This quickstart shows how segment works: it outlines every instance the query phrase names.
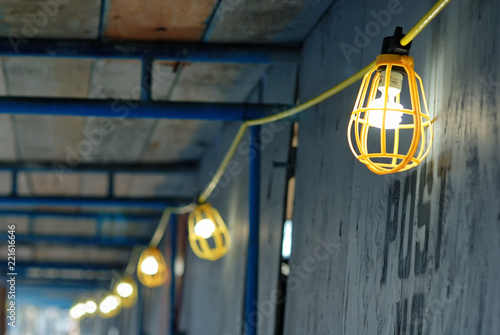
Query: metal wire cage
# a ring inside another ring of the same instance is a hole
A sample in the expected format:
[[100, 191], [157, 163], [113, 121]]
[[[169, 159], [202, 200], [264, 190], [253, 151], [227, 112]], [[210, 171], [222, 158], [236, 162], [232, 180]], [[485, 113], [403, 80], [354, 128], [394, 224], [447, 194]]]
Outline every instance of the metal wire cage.
[[231, 244], [231, 237], [225, 224], [218, 211], [209, 204], [207, 202], [196, 207], [190, 214], [188, 220], [189, 241], [193, 252], [200, 258], [214, 261], [220, 258], [226, 254], [230, 248]]
[[169, 279], [169, 275], [164, 257], [159, 249], [150, 247], [146, 249], [141, 253], [138, 264], [137, 271], [137, 276], [139, 280], [144, 286], [151, 287], [157, 287], [162, 285]]
[[[421, 78], [415, 73], [413, 58], [406, 55], [382, 54], [377, 57], [376, 64], [364, 77], [350, 119], [348, 129], [348, 140], [351, 150], [355, 156], [373, 172], [380, 175], [393, 173], [408, 170], [420, 164], [430, 150], [433, 137], [431, 120], [429, 115]], [[400, 100], [404, 93], [406, 101]], [[405, 108], [403, 104], [410, 107]]]
[[123, 307], [128, 308], [132, 307], [137, 302], [138, 298], [138, 289], [135, 280], [129, 276], [125, 276], [120, 279], [115, 285], [114, 290], [114, 294], [119, 296], [121, 300]]

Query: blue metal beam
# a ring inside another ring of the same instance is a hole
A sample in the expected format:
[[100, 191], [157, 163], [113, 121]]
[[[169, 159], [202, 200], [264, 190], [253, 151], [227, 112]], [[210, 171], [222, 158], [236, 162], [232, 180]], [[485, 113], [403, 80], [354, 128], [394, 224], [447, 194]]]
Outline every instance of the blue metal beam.
[[182, 173], [195, 173], [198, 169], [198, 161], [185, 161], [169, 163], [148, 164], [138, 163], [117, 164], [97, 163], [84, 163], [72, 165], [67, 162], [40, 161], [38, 162], [0, 162], [0, 171], [7, 171], [32, 172], [43, 172], [84, 173], [121, 173], [134, 174], [138, 173], [143, 174], [159, 174]]
[[259, 242], [260, 208], [260, 166], [261, 162], [260, 143], [260, 126], [255, 126], [251, 128], [251, 143], [250, 154], [249, 177], [249, 236], [247, 260], [246, 285], [245, 296], [244, 319], [245, 335], [256, 335], [258, 328], [258, 315], [257, 311], [258, 301], [258, 281], [259, 259]]
[[300, 48], [283, 46], [260, 45], [240, 45], [193, 43], [183, 43], [135, 41], [112, 41], [90, 40], [68, 40], [32, 39], [26, 42], [22, 40], [17, 41], [5, 38], [0, 40], [0, 56], [59, 57], [104, 58], [139, 59], [149, 58], [159, 60], [174, 60], [186, 62], [217, 62], [240, 63], [289, 63], [298, 64], [300, 56]]
[[70, 309], [74, 303], [72, 299], [68, 297], [42, 297], [38, 296], [37, 292], [33, 292], [32, 291], [33, 295], [25, 295], [31, 293], [25, 289], [27, 288], [23, 288], [23, 295], [16, 297], [16, 303], [19, 307], [21, 304], [35, 306], [43, 307], [48, 306], [53, 307], [57, 307], [61, 309]]
[[[78, 278], [68, 277], [68, 269], [51, 269], [47, 270], [43, 269], [36, 269], [37, 271], [33, 272], [26, 268], [21, 269], [17, 269], [15, 274], [16, 282], [23, 283], [48, 284], [58, 282], [67, 282], [67, 284], [77, 284], [80, 282], [91, 281], [95, 283], [108, 284], [108, 288], [110, 282], [113, 278], [113, 270], [75, 270], [69, 269], [73, 271], [72, 276], [78, 275], [82, 276]], [[0, 274], [0, 281], [3, 278], [10, 278], [14, 274], [3, 271]], [[91, 276], [97, 276], [100, 278], [88, 279]], [[53, 272], [58, 271], [60, 272]]]
[[29, 98], [9, 97], [0, 99], [0, 114], [48, 115], [56, 115], [90, 117], [121, 118], [178, 119], [224, 121], [239, 121], [260, 118], [271, 114], [276, 111], [281, 111], [291, 106], [279, 105], [247, 104], [223, 103], [164, 102], [156, 101], [99, 100], [95, 99], [71, 99], [49, 98]]
[[95, 197], [58, 197], [36, 196], [18, 196], [16, 197], [0, 197], [0, 205], [9, 206], [51, 206], [104, 207], [117, 207], [136, 208], [156, 210], [162, 210], [169, 206], [177, 206], [175, 205], [190, 203], [193, 199], [188, 197], [184, 198], [117, 198]]
[[[79, 245], [111, 247], [132, 247], [136, 245], [147, 245], [150, 241], [150, 239], [142, 238], [122, 237], [124, 236], [114, 237], [99, 236], [97, 237], [69, 236], [46, 235], [26, 234], [27, 235], [16, 234], [16, 244], [32, 244], [43, 243], [58, 244]], [[0, 234], [0, 240], [8, 241], [8, 234]]]
[[23, 270], [31, 268], [46, 269], [82, 270], [105, 271], [120, 270], [126, 267], [128, 264], [117, 264], [95, 263], [78, 263], [56, 262], [35, 262], [31, 261], [27, 262], [23, 261], [17, 261], [15, 266], [16, 271]]
[[[100, 283], [105, 282], [109, 283], [113, 277], [113, 272], [120, 269], [103, 269], [99, 270], [79, 269], [72, 269], [49, 267], [51, 268], [25, 267], [23, 266], [19, 268], [16, 267], [14, 274], [5, 270], [0, 270], [0, 277], [10, 278], [11, 276], [15, 276], [17, 281], [25, 283], [26, 282], [33, 282], [39, 284], [40, 282], [63, 281], [71, 281], [76, 283], [89, 280]], [[68, 271], [79, 272], [77, 273], [73, 273], [73, 275], [77, 274], [80, 275], [78, 278], [68, 277]], [[91, 276], [96, 276], [97, 274], [98, 278], [88, 279]], [[38, 270], [38, 272], [33, 272], [33, 270]], [[59, 272], [53, 272], [55, 271], [61, 271]]]
[[100, 288], [109, 289], [110, 280], [106, 280], [70, 279], [58, 279], [36, 278], [16, 277], [16, 287], [18, 284], [20, 288], [28, 288], [51, 289], [55, 289], [65, 291], [90, 290], [98, 289]]
[[95, 212], [62, 212], [40, 211], [18, 210], [0, 210], [0, 217], [27, 217], [31, 219], [44, 218], [82, 219], [105, 220], [111, 221], [114, 223], [121, 223], [125, 224], [131, 221], [157, 225], [161, 216], [159, 212], [155, 213], [147, 214], [119, 213]]

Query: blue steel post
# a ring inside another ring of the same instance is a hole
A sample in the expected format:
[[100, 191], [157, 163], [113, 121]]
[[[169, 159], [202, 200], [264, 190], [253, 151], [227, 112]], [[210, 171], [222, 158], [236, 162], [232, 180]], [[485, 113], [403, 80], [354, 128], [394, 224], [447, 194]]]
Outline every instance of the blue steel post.
[[260, 206], [260, 164], [261, 160], [260, 153], [260, 126], [255, 126], [251, 128], [251, 143], [249, 173], [249, 236], [247, 262], [246, 285], [244, 319], [245, 335], [256, 335], [258, 322], [257, 317], [258, 281], [259, 247], [259, 228]]
[[115, 178], [114, 172], [109, 172], [108, 175], [108, 197], [111, 198], [114, 196], [114, 176]]
[[17, 169], [13, 169], [11, 172], [12, 176], [11, 195], [12, 196], [16, 196], [17, 194], [17, 187], [18, 181], [17, 183], [18, 177], [18, 171]]
[[141, 101], [152, 101], [152, 87], [153, 65], [153, 59], [149, 57], [144, 57], [142, 60], [141, 86]]
[[99, 217], [96, 221], [96, 236], [93, 237], [96, 239], [103, 239], [103, 230], [104, 222], [102, 217]]
[[175, 335], [176, 331], [176, 312], [175, 307], [176, 297], [175, 292], [176, 294], [176, 286], [175, 267], [175, 263], [177, 255], [177, 215], [172, 215], [170, 219], [171, 247], [171, 288], [170, 299], [171, 297], [170, 306], [171, 310], [170, 321], [170, 334]]

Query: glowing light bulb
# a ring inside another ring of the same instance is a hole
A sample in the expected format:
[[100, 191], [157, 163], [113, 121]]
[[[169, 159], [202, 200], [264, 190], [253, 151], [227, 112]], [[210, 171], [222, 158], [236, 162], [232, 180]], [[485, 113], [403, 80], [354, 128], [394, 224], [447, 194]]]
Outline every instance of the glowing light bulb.
[[154, 256], [147, 256], [141, 264], [141, 270], [144, 274], [149, 275], [154, 275], [158, 272], [159, 268], [159, 264]]
[[100, 304], [99, 307], [100, 311], [104, 314], [108, 314], [118, 308], [120, 304], [120, 300], [117, 296], [113, 295], [107, 295]]
[[78, 303], [78, 304], [72, 307], [69, 312], [71, 317], [74, 319], [78, 319], [85, 315], [86, 311], [85, 310], [85, 305], [82, 303]]
[[[403, 105], [392, 101], [387, 101], [387, 109], [385, 115], [385, 129], [396, 129], [402, 121], [403, 114], [404, 113], [393, 109], [404, 109]], [[373, 126], [381, 129], [384, 122], [384, 115], [383, 110], [369, 110], [368, 120], [369, 124]], [[378, 98], [373, 100], [369, 103], [368, 108], [384, 108], [384, 98]], [[389, 96], [389, 99], [394, 98], [394, 97]]]
[[[204, 203], [198, 205], [190, 214], [188, 220], [189, 241], [192, 249], [196, 256], [209, 260], [214, 261], [222, 257], [229, 251], [231, 244], [231, 237], [227, 227], [219, 213], [219, 212], [208, 203]], [[212, 238], [214, 243], [207, 243], [206, 238]]]
[[[139, 258], [137, 269], [137, 277], [142, 284], [148, 287], [157, 287], [163, 285], [168, 279], [169, 275], [169, 271], [162, 253], [158, 248], [153, 247], [149, 247], [142, 252]], [[134, 289], [134, 293], [132, 295], [134, 299], [130, 299], [131, 303], [135, 303], [134, 300], [137, 296], [136, 289]], [[134, 281], [129, 277], [128, 283], [135, 286]], [[120, 282], [128, 282], [123, 280]]]
[[[410, 44], [403, 46], [399, 43], [404, 36], [402, 27], [397, 27], [393, 36], [384, 37], [382, 52], [377, 58], [373, 67], [364, 75], [354, 106], [348, 126], [348, 140], [351, 151], [358, 160], [367, 166], [370, 171], [380, 175], [395, 173], [408, 170], [420, 164], [430, 151], [433, 139], [433, 130], [421, 79], [415, 72], [413, 59], [409, 54]], [[400, 104], [400, 92], [405, 94], [405, 107]], [[373, 128], [380, 128], [379, 132]]]
[[93, 314], [97, 311], [97, 303], [92, 300], [88, 300], [85, 304], [85, 310], [86, 314], [92, 315]]
[[196, 225], [195, 224], [194, 231], [196, 235], [206, 239], [212, 236], [216, 228], [216, 227], [212, 220], [208, 219], [202, 219], [204, 220], [200, 220]]
[[[385, 81], [386, 71], [381, 71], [378, 89], [382, 94], [382, 97], [373, 100], [369, 102], [368, 107], [376, 109], [368, 111], [368, 121], [370, 125], [381, 129], [384, 124], [386, 129], [397, 129], [402, 121], [403, 112], [397, 111], [397, 109], [404, 109], [403, 105], [396, 102], [396, 98], [401, 91], [403, 76], [400, 72], [394, 71], [391, 72], [389, 83], [387, 104], [385, 105], [384, 97], [385, 95]], [[386, 108], [385, 119], [385, 123], [384, 120], [384, 114], [383, 109]]]
[[116, 284], [113, 292], [119, 296], [121, 301], [121, 307], [127, 308], [132, 307], [137, 301], [138, 297], [137, 290], [138, 292], [137, 286], [133, 278], [129, 276], [123, 276]]
[[116, 290], [119, 295], [124, 298], [127, 298], [131, 296], [134, 290], [132, 285], [131, 284], [122, 282], [123, 283], [119, 283]]

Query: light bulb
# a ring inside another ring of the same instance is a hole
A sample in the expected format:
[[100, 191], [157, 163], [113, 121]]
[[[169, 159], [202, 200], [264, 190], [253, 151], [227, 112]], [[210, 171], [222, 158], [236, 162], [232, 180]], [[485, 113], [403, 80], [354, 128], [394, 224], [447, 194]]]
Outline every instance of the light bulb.
[[72, 307], [69, 312], [71, 317], [74, 319], [78, 319], [85, 315], [86, 311], [85, 310], [85, 305], [82, 303], [78, 303], [78, 304]]
[[[385, 117], [385, 129], [396, 129], [402, 121], [403, 114], [404, 113], [393, 109], [401, 109], [405, 108], [401, 104], [394, 102], [394, 97], [389, 96], [389, 101], [387, 101]], [[368, 113], [368, 121], [370, 125], [381, 129], [384, 121], [384, 115], [383, 110], [370, 110]], [[378, 98], [373, 100], [368, 104], [368, 108], [384, 108], [384, 98]]]
[[95, 313], [97, 309], [97, 304], [92, 300], [88, 300], [85, 304], [85, 310], [86, 314], [87, 314], [91, 315]]
[[[197, 206], [190, 214], [188, 218], [188, 224], [189, 240], [192, 250], [198, 257], [209, 260], [214, 261], [222, 257], [229, 251], [231, 244], [231, 237], [226, 225], [218, 211], [208, 203], [202, 203]], [[212, 243], [208, 243], [207, 238], [211, 238]]]
[[195, 225], [194, 230], [195, 234], [198, 236], [206, 239], [212, 236], [216, 228], [216, 227], [212, 220], [208, 219], [205, 219], [201, 220]]
[[99, 306], [101, 313], [106, 314], [107, 314], [115, 310], [119, 307], [120, 301], [120, 300], [117, 296], [113, 295], [109, 295], [103, 299]]
[[[382, 94], [382, 97], [370, 101], [368, 105], [368, 109], [372, 108], [376, 108], [378, 109], [368, 111], [368, 122], [371, 126], [376, 127], [381, 129], [384, 123], [386, 129], [397, 129], [402, 121], [403, 112], [397, 111], [397, 109], [404, 109], [403, 105], [396, 102], [396, 97], [401, 91], [403, 79], [403, 74], [397, 71], [391, 71], [389, 80], [387, 105], [384, 103], [386, 76], [386, 72], [384, 69], [380, 74], [378, 89]], [[384, 121], [384, 114], [383, 109], [386, 108], [385, 119], [385, 124]]]
[[133, 278], [129, 276], [123, 276], [115, 285], [113, 292], [119, 296], [121, 301], [121, 306], [126, 308], [132, 307], [137, 301], [138, 297], [137, 290], [138, 292], [137, 286]]
[[[362, 81], [351, 116], [348, 127], [348, 140], [351, 151], [358, 160], [367, 166], [370, 171], [380, 175], [395, 173], [408, 170], [420, 164], [429, 152], [433, 139], [432, 122], [429, 114], [421, 78], [415, 73], [413, 57], [409, 56], [410, 44], [404, 46], [399, 43], [404, 36], [402, 27], [397, 27], [393, 36], [388, 36], [383, 40], [382, 53], [378, 56], [373, 67], [367, 71]], [[400, 103], [400, 95], [403, 91], [406, 95], [405, 100], [408, 104], [404, 107]], [[369, 131], [377, 127], [381, 131]]]
[[141, 270], [144, 274], [149, 275], [154, 275], [158, 273], [159, 267], [159, 265], [157, 261], [153, 255], [146, 257], [142, 263], [141, 264]]
[[[163, 285], [168, 279], [169, 275], [169, 271], [162, 253], [158, 248], [153, 247], [149, 247], [142, 252], [139, 258], [137, 269], [137, 275], [140, 282], [147, 287], [157, 287]], [[120, 282], [127, 282], [133, 286], [135, 286], [134, 282], [130, 277], [128, 281], [123, 280]], [[133, 297], [137, 297], [136, 289], [134, 289]], [[131, 304], [136, 303], [132, 298]]]
[[121, 297], [126, 298], [131, 296], [134, 290], [131, 284], [122, 282], [123, 283], [119, 283], [117, 287], [117, 292]]

